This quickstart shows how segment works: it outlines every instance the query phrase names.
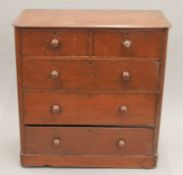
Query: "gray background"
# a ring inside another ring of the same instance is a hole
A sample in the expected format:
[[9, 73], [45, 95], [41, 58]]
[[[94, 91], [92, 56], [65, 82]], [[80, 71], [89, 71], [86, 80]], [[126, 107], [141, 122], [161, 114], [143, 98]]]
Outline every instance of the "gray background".
[[[31, 174], [35, 173], [40, 175], [45, 174], [78, 174], [99, 174], [103, 173], [108, 174], [141, 174], [152, 175], [156, 174], [167, 175], [176, 175], [183, 174], [182, 165], [183, 167], [183, 141], [182, 137], [183, 129], [183, 105], [182, 101], [183, 93], [183, 45], [183, 24], [182, 20], [183, 14], [183, 0], [0, 0], [0, 83], [0, 162], [0, 174], [12, 174], [16, 175], [27, 174]], [[162, 10], [172, 25], [169, 35], [166, 75], [161, 127], [159, 151], [160, 156], [158, 166], [156, 169], [150, 170], [139, 170], [117, 169], [85, 169], [35, 168], [22, 168], [19, 164], [19, 139], [18, 114], [16, 84], [15, 59], [14, 44], [14, 36], [12, 23], [22, 10], [27, 8], [36, 8], [41, 9], [48, 8], [56, 9], [60, 8], [75, 9], [132, 9], [147, 10], [149, 9]]]

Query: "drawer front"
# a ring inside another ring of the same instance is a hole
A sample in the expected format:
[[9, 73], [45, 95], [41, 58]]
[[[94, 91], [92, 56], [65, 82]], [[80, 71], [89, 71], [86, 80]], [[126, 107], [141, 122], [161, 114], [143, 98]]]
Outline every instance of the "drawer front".
[[151, 94], [143, 95], [145, 94], [125, 94], [121, 93], [105, 94], [92, 93], [88, 94], [80, 93], [77, 94], [73, 93], [50, 93], [24, 93], [24, 103], [25, 115], [24, 122], [27, 124], [41, 124], [48, 125], [52, 124], [81, 125], [149, 125], [154, 126], [155, 114], [155, 110], [156, 96]]
[[57, 31], [59, 30], [53, 31], [49, 31], [45, 30], [39, 31], [32, 30], [22, 31], [22, 52], [23, 56], [46, 56], [63, 55], [68, 56], [66, 55], [73, 56], [71, 55], [76, 56], [88, 55], [88, 32], [86, 31], [69, 30]]
[[149, 32], [145, 31], [131, 31], [126, 32], [106, 31], [105, 32], [101, 31], [103, 32], [95, 32], [94, 37], [94, 55], [97, 56], [115, 56], [136, 57], [153, 57], [157, 58], [161, 57], [163, 52], [162, 48], [164, 39], [164, 33], [160, 31], [153, 31]]
[[50, 89], [81, 90], [140, 90], [138, 91], [148, 90], [152, 91], [157, 90], [158, 75], [159, 69], [159, 63], [155, 61], [143, 61], [127, 60], [125, 61], [120, 59], [112, 60], [88, 60], [84, 59], [76, 60], [67, 59], [63, 60], [54, 59], [50, 60], [31, 60], [27, 59], [23, 61], [23, 83], [24, 89], [28, 90], [35, 89]]
[[130, 154], [137, 155], [152, 154], [153, 129], [133, 128], [110, 128], [100, 127], [102, 128], [94, 127], [25, 127], [25, 143], [24, 152], [28, 154], [50, 154], [73, 155], [132, 155]]

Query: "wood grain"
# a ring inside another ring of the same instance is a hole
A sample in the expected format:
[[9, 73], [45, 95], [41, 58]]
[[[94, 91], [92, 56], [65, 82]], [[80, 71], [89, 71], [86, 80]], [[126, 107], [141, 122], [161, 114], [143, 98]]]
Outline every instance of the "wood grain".
[[[22, 40], [22, 52], [23, 56], [48, 56], [63, 55], [68, 56], [72, 55], [73, 56], [77, 56], [88, 55], [89, 50], [88, 41], [89, 33], [85, 30], [71, 30], [73, 31], [67, 30], [68, 31], [62, 30], [50, 30], [44, 31], [36, 30], [24, 30], [26, 31], [22, 31], [22, 36], [21, 34]], [[51, 47], [51, 43], [50, 45], [52, 39], [56, 39], [60, 42], [58, 48], [55, 48]]]
[[15, 29], [18, 92], [21, 144], [21, 162], [23, 166], [45, 166], [78, 167], [112, 167], [135, 168], [152, 168], [156, 166], [162, 100], [166, 58], [166, 51], [169, 23], [160, 11], [85, 10], [25, 10], [14, 23]]
[[[93, 55], [98, 56], [110, 56], [137, 57], [147, 57], [147, 59], [152, 57], [159, 58], [161, 57], [162, 49], [161, 44], [162, 46], [163, 36], [164, 36], [162, 31], [160, 30], [148, 31], [147, 29], [146, 31], [140, 30], [132, 30], [128, 29], [130, 30], [119, 31], [121, 32], [108, 30], [96, 31], [94, 34], [94, 51]], [[125, 40], [129, 40], [132, 44], [129, 48], [125, 48], [123, 44]]]
[[49, 155], [47, 154], [43, 155], [27, 154], [23, 154], [22, 152], [21, 157], [21, 164], [26, 167], [36, 166], [40, 166], [61, 167], [81, 167], [88, 168], [86, 167], [110, 168], [153, 168], [156, 166], [157, 160], [157, 156], [146, 155], [142, 155], [138, 156], [134, 155], [126, 156], [127, 155], [122, 156], [116, 155], [105, 156], [101, 155], [83, 156], [81, 155], [77, 156], [73, 156], [53, 155]]
[[[62, 90], [60, 89], [69, 90], [122, 90], [126, 90], [144, 91], [142, 90], [154, 91], [158, 90], [157, 87], [159, 67], [159, 63], [155, 61], [150, 62], [142, 60], [135, 60], [131, 61], [127, 60], [111, 60], [103, 59], [99, 60], [77, 59], [74, 60], [65, 58], [67, 59], [58, 60], [53, 58], [52, 60], [43, 60], [45, 59], [37, 60], [29, 59], [23, 60], [23, 85], [25, 90]], [[130, 74], [130, 81], [124, 81], [122, 77], [122, 73], [127, 70]], [[51, 70], [57, 70], [60, 76], [56, 79], [52, 79], [50, 76]]]
[[36, 9], [32, 10], [24, 10], [20, 16], [16, 20], [13, 25], [17, 27], [40, 28], [60, 28], [64, 27], [69, 28], [166, 28], [170, 27], [168, 20], [164, 17], [161, 11], [133, 10], [129, 11], [121, 10], [43, 10]]
[[[152, 154], [153, 129], [133, 128], [116, 128], [94, 127], [26, 127], [25, 130], [26, 135], [25, 142], [25, 148], [24, 153], [29, 154], [48, 154], [69, 155], [144, 155], [144, 154], [148, 155]], [[124, 140], [126, 144], [123, 148], [118, 148], [118, 142], [120, 139]], [[62, 142], [60, 144], [55, 146], [53, 142], [55, 138], [59, 138]]]
[[[25, 93], [24, 96], [25, 101], [24, 105], [25, 113], [25, 124], [32, 124], [39, 125], [37, 124], [51, 125], [89, 125], [125, 125], [141, 125], [154, 126], [155, 115], [156, 95], [152, 94], [139, 94], [107, 93], [77, 93], [54, 93]], [[55, 104], [60, 106], [60, 113], [52, 113], [52, 106]], [[124, 105], [127, 106], [127, 111], [120, 111], [120, 107]]]

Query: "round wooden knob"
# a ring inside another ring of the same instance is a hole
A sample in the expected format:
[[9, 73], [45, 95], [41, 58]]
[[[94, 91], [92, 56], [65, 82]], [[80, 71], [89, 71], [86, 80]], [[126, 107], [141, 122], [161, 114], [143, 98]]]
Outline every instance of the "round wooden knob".
[[58, 48], [60, 43], [58, 39], [52, 39], [50, 43], [51, 47], [54, 48]]
[[126, 81], [130, 80], [130, 73], [126, 71], [125, 70], [122, 74], [122, 77], [124, 81]]
[[53, 141], [53, 145], [56, 146], [57, 146], [61, 144], [61, 142], [60, 138], [55, 138]]
[[119, 148], [123, 148], [127, 145], [126, 144], [125, 140], [120, 139], [120, 141], [119, 139], [117, 144]]
[[59, 72], [55, 70], [52, 70], [50, 74], [51, 78], [53, 79], [57, 79], [59, 76]]
[[129, 48], [132, 44], [133, 43], [129, 40], [124, 40], [123, 43], [124, 47]]
[[59, 105], [55, 104], [56, 105], [53, 105], [51, 109], [53, 114], [57, 114], [61, 112], [61, 109]]
[[123, 105], [121, 106], [120, 107], [120, 111], [123, 112], [127, 112], [128, 110], [127, 106]]

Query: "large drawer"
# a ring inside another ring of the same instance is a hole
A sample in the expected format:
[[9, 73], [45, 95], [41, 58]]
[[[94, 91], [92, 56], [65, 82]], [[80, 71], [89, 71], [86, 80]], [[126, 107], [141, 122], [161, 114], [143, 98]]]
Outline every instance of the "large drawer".
[[41, 59], [38, 60], [30, 59], [23, 60], [23, 86], [25, 90], [29, 90], [36, 89], [40, 90], [49, 89], [56, 90], [60, 89], [67, 90], [119, 90], [152, 91], [156, 91], [158, 87], [158, 83], [159, 63], [156, 61], [136, 60], [110, 59], [112, 60], [100, 59], [63, 59], [59, 60], [55, 58], [47, 60]]
[[153, 145], [153, 129], [135, 128], [118, 128], [96, 127], [25, 127], [25, 138], [24, 153], [29, 154], [35, 154], [74, 155], [148, 155], [152, 155]]
[[84, 30], [24, 30], [26, 31], [22, 31], [22, 36], [21, 34], [22, 42], [22, 46], [21, 44], [22, 49], [22, 53], [24, 57], [33, 56], [46, 56], [63, 55], [68, 56], [66, 55], [73, 56], [77, 56], [88, 55], [89, 48], [88, 41], [88, 32]]
[[148, 94], [124, 94], [120, 93], [106, 94], [101, 94], [91, 93], [87, 94], [83, 93], [59, 93], [54, 92], [50, 93], [24, 93], [24, 107], [25, 111], [24, 113], [25, 117], [24, 120], [25, 124], [39, 124], [48, 125], [52, 124], [61, 125], [111, 125], [145, 125], [154, 126], [155, 117], [156, 101], [156, 95]]
[[160, 58], [162, 57], [163, 50], [162, 46], [164, 41], [165, 41], [165, 36], [163, 32], [161, 31], [149, 31], [139, 30], [141, 31], [132, 30], [124, 31], [120, 32], [115, 30], [116, 31], [98, 31], [94, 33], [94, 55], [97, 56], [113, 56], [134, 57], [146, 57], [153, 58], [151, 57]]

